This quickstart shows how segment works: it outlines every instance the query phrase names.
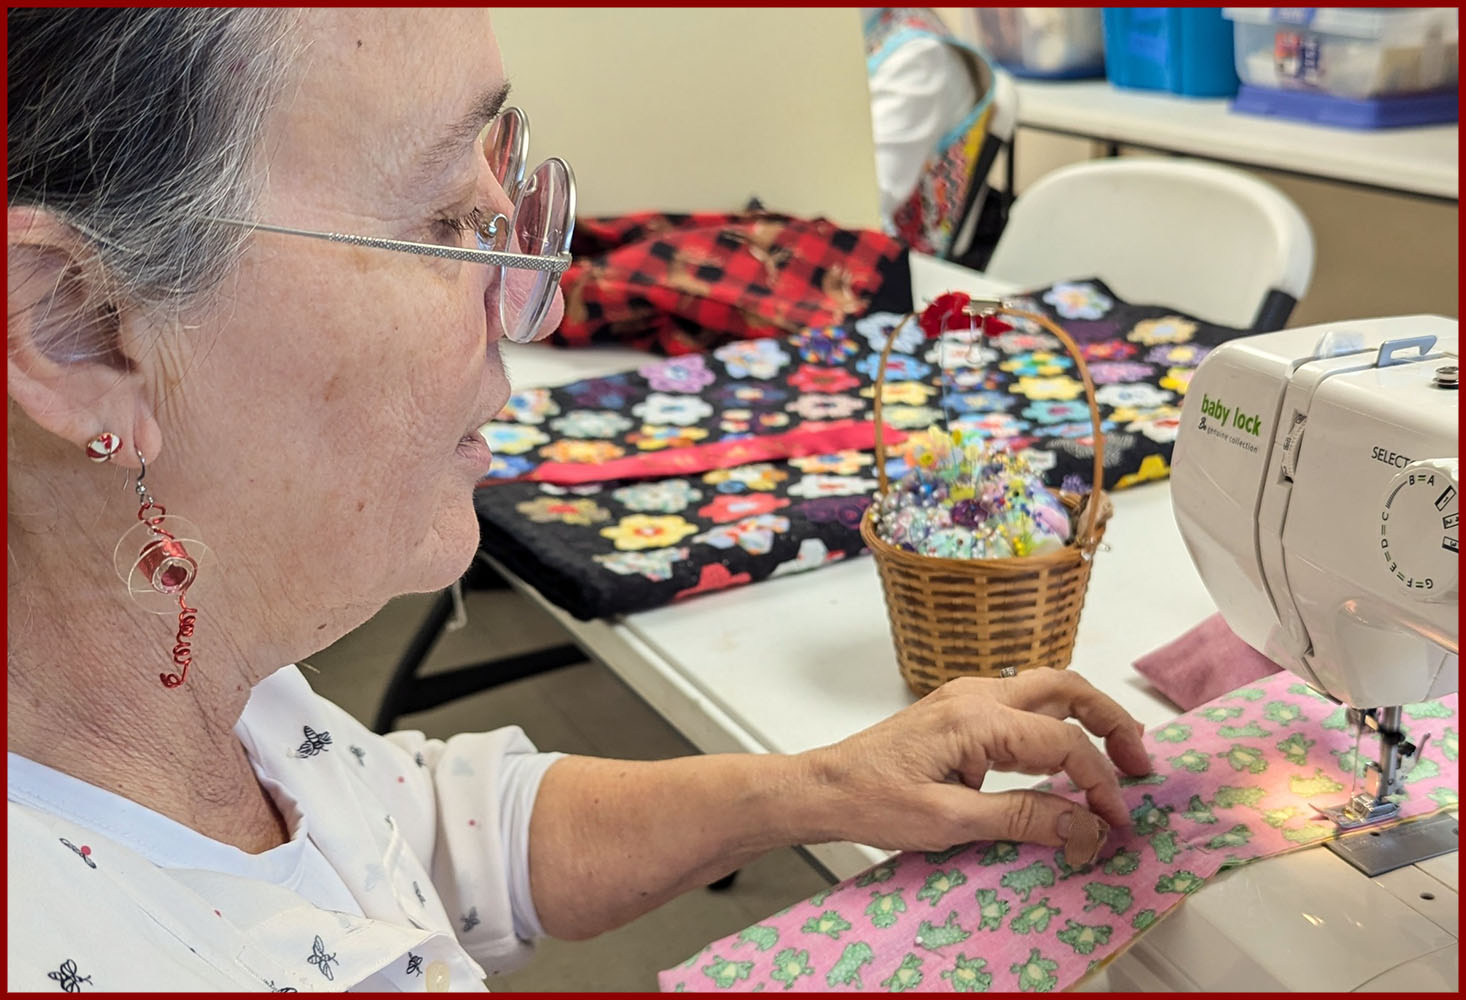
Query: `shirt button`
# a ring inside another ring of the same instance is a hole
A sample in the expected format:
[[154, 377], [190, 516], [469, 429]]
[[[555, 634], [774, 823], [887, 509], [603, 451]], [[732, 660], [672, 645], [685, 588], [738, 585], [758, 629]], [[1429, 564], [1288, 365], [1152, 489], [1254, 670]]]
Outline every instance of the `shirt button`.
[[450, 984], [450, 974], [448, 965], [441, 961], [432, 961], [425, 968], [425, 991], [430, 992], [445, 992], [449, 990]]

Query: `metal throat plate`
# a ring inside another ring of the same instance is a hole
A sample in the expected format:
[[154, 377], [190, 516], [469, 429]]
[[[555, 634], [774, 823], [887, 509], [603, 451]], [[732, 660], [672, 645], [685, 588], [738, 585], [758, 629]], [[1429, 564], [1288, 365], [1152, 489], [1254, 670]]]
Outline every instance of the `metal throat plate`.
[[1430, 818], [1393, 825], [1385, 829], [1362, 831], [1327, 842], [1326, 847], [1368, 877], [1373, 877], [1457, 850], [1459, 839], [1457, 817], [1446, 812]]

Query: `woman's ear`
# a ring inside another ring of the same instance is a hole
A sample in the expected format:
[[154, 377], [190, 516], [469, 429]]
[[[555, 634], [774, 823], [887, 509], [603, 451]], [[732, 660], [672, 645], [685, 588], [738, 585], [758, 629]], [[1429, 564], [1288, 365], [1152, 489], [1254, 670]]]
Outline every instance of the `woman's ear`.
[[10, 397], [35, 424], [80, 449], [99, 432], [110, 431], [122, 437], [123, 447], [112, 459], [115, 464], [136, 468], [135, 447], [151, 462], [160, 444], [160, 435], [147, 401], [145, 381], [134, 362], [121, 351], [120, 336], [124, 313], [108, 295], [101, 267], [86, 238], [52, 213], [31, 205], [8, 209], [8, 388]]

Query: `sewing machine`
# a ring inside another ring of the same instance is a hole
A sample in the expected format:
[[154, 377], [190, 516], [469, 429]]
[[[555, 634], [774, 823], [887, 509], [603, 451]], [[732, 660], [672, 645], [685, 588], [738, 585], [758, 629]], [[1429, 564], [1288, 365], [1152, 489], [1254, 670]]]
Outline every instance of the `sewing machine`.
[[1347, 834], [1337, 841], [1256, 863], [1216, 878], [1082, 988], [1142, 990], [1387, 990], [1402, 992], [1458, 989], [1456, 814], [1389, 827], [1394, 795], [1430, 733], [1401, 731], [1400, 706], [1440, 697], [1458, 690], [1458, 336], [1456, 319], [1416, 316], [1324, 325], [1241, 338], [1213, 350], [1198, 368], [1186, 394], [1170, 483], [1175, 516], [1189, 552], [1221, 613], [1237, 636], [1348, 709], [1366, 754], [1377, 741], [1379, 754], [1347, 801], [1310, 803]]

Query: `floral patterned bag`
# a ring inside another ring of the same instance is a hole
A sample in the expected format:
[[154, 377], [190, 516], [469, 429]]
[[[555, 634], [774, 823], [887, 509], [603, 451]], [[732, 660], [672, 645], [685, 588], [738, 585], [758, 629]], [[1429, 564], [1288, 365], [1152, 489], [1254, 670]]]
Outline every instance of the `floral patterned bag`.
[[[881, 311], [841, 325], [811, 328], [793, 336], [733, 342], [708, 353], [659, 360], [629, 372], [555, 388], [520, 390], [485, 434], [497, 456], [489, 478], [475, 496], [485, 549], [571, 614], [584, 619], [645, 610], [700, 593], [818, 567], [862, 551], [858, 525], [876, 483], [868, 436], [878, 356], [901, 316]], [[883, 398], [886, 424], [916, 434], [937, 422], [1021, 450], [1056, 488], [1072, 477], [1087, 482], [1093, 430], [1071, 362], [1048, 333], [1021, 325], [995, 339], [960, 330], [928, 343], [916, 327], [904, 332], [892, 351]], [[1118, 489], [1167, 475], [1183, 397], [1193, 371], [1211, 347], [1244, 332], [1202, 323], [1164, 308], [1124, 304], [1099, 281], [1064, 282], [1012, 301], [1022, 308], [1057, 318], [1080, 345], [1096, 385], [1103, 423], [1107, 488]], [[740, 463], [735, 453], [740, 442], [770, 458]], [[668, 455], [686, 459], [687, 474], [670, 474]], [[898, 457], [886, 469], [893, 478], [905, 472]], [[598, 471], [612, 461], [615, 479]], [[809, 442], [837, 442], [823, 451]]]

